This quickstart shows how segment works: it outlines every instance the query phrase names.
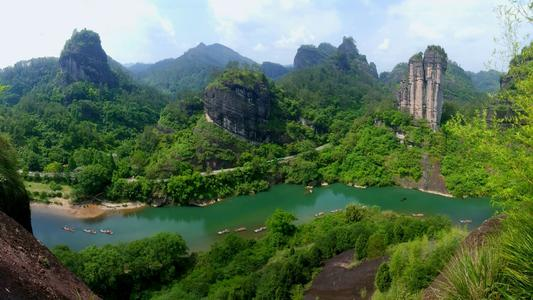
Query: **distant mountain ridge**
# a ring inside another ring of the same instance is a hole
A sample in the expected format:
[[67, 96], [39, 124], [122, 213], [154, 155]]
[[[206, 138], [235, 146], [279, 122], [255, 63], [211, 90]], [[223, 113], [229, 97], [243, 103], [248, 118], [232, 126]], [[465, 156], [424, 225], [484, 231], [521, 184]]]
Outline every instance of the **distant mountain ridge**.
[[178, 93], [184, 91], [198, 91], [203, 89], [212, 80], [215, 75], [223, 70], [229, 63], [234, 62], [243, 65], [257, 65], [257, 63], [250, 59], [223, 45], [217, 43], [209, 45], [201, 43], [195, 47], [190, 49], [178, 58], [162, 60], [153, 64], [136, 64], [132, 65], [128, 68], [135, 78], [146, 84], [156, 87], [171, 93]]

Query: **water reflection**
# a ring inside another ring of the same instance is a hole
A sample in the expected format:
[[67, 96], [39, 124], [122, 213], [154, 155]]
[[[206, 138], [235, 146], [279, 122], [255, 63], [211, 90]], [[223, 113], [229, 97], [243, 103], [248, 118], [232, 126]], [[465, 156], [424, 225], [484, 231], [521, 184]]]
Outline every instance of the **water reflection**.
[[[477, 226], [494, 212], [487, 199], [454, 199], [396, 187], [357, 189], [338, 184], [323, 188], [315, 188], [312, 193], [306, 193], [302, 186], [288, 185], [278, 185], [266, 192], [251, 196], [244, 196], [232, 198], [208, 207], [176, 207], [150, 208], [125, 214], [115, 214], [102, 219], [79, 220], [63, 216], [53, 215], [39, 210], [32, 212], [32, 221], [35, 235], [49, 247], [64, 243], [75, 249], [80, 249], [87, 246], [130, 241], [165, 231], [181, 233], [191, 249], [196, 250], [205, 249], [216, 240], [220, 238], [215, 232], [226, 228], [232, 229], [244, 226], [248, 228], [247, 236], [255, 236], [250, 230], [263, 224], [277, 207], [295, 214], [299, 223], [309, 220], [318, 212], [327, 212], [344, 207], [349, 203], [380, 206], [384, 210], [392, 210], [404, 213], [444, 214], [450, 217], [456, 224], [461, 219], [472, 219], [472, 227]], [[93, 235], [82, 232], [82, 228], [108, 228], [114, 231], [114, 235], [97, 234]], [[60, 229], [66, 224], [76, 227], [77, 231], [73, 233], [66, 232]]]

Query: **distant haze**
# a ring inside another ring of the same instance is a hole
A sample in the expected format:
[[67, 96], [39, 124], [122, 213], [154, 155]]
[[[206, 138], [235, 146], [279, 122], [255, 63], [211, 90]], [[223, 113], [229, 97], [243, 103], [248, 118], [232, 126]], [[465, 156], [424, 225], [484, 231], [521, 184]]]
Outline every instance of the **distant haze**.
[[291, 64], [298, 47], [303, 44], [331, 43], [336, 46], [340, 44], [343, 36], [353, 36], [361, 53], [376, 64], [379, 72], [390, 70], [396, 63], [407, 60], [413, 54], [424, 49], [427, 44], [438, 44], [445, 48], [449, 56], [467, 70], [476, 71], [485, 69], [495, 45], [493, 38], [500, 30], [494, 10], [499, 0], [406, 0], [384, 1], [380, 0], [322, 1], [300, 0], [201, 0], [197, 1], [145, 0], [100, 0], [6, 1], [0, 0], [3, 14], [0, 20], [2, 47], [0, 58], [0, 67], [11, 65], [18, 61], [35, 57], [58, 56], [65, 41], [74, 29], [89, 28], [100, 34], [106, 52], [121, 63], [152, 62], [167, 58], [176, 58], [199, 43], [221, 43], [258, 62], [271, 61], [286, 65]]

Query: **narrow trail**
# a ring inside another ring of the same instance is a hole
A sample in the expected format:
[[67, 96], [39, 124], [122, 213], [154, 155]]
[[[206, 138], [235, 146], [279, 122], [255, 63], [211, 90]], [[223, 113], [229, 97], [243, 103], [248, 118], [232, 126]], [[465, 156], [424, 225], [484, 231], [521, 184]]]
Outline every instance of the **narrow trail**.
[[[60, 173], [44, 172], [32, 171], [27, 174], [30, 177], [39, 177], [43, 178], [44, 177], [66, 176], [70, 173], [58, 172]], [[209, 171], [204, 171], [199, 174], [203, 176], [207, 176], [216, 175], [222, 173], [231, 172], [242, 168], [244, 167], [233, 167], [231, 168], [220, 169]], [[279, 163], [287, 163], [296, 158], [297, 154], [275, 159], [268, 161], [270, 163], [276, 161]], [[315, 148], [315, 150], [319, 152], [331, 147], [331, 143], [327, 143], [322, 145]], [[162, 179], [156, 179], [153, 181], [160, 182], [167, 182], [170, 178], [166, 178]], [[134, 178], [128, 178], [128, 182], [134, 182], [138, 179]], [[18, 172], [22, 174], [22, 170]], [[69, 176], [73, 176], [71, 173]]]

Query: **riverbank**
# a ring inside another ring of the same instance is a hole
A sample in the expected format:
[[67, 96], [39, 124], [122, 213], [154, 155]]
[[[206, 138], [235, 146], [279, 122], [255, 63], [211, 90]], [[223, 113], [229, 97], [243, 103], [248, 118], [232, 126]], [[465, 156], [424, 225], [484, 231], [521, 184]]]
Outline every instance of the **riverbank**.
[[37, 210], [73, 217], [79, 219], [89, 219], [102, 217], [106, 215], [119, 212], [123, 213], [126, 212], [135, 211], [145, 208], [146, 204], [138, 202], [133, 202], [115, 203], [103, 202], [99, 204], [72, 204], [70, 200], [62, 198], [51, 198], [50, 203], [34, 202], [30, 204], [32, 211]]

